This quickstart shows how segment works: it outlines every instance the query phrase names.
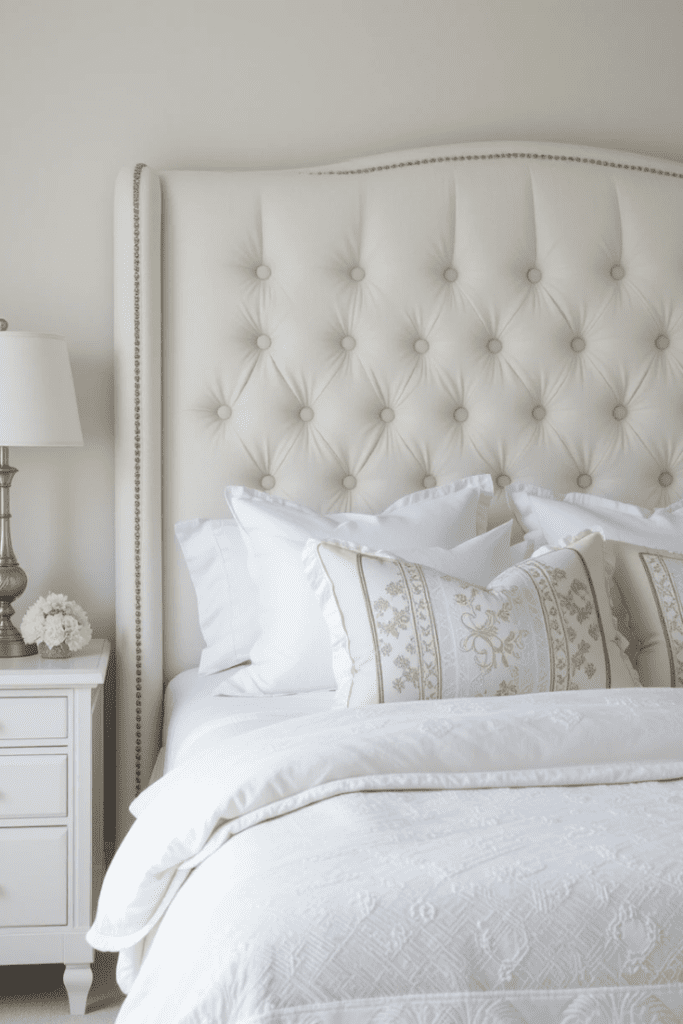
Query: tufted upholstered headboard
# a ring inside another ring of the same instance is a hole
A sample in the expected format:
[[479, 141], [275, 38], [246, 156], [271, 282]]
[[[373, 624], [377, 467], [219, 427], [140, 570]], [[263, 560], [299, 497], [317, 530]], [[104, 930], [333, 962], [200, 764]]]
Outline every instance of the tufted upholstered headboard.
[[197, 661], [201, 642], [191, 586], [175, 544], [172, 525], [181, 518], [226, 516], [222, 490], [228, 482], [260, 487], [324, 510], [378, 510], [404, 493], [469, 474], [489, 471], [498, 485], [492, 520], [508, 518], [501, 488], [509, 481], [537, 482], [559, 493], [585, 489], [654, 508], [683, 497], [683, 166], [629, 154], [556, 145], [494, 143], [459, 145], [385, 155], [317, 169], [262, 172], [154, 171], [142, 165], [121, 171], [116, 194], [117, 542], [117, 640], [120, 836], [129, 825], [127, 805], [147, 779], [157, 753], [163, 682]]

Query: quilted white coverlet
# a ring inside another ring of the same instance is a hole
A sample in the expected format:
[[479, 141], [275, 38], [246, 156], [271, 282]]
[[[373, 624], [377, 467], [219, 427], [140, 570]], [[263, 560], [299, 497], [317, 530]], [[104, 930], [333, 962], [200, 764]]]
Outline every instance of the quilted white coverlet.
[[212, 747], [165, 776], [133, 802], [136, 822], [115, 857], [102, 889], [97, 917], [88, 938], [98, 949], [121, 950], [119, 981], [129, 991], [118, 1024], [403, 1024], [679, 1024], [683, 1019], [683, 691], [641, 689], [626, 691], [575, 691], [494, 698], [412, 702], [324, 712], [264, 728], [256, 745], [253, 734], [222, 745], [218, 729]]

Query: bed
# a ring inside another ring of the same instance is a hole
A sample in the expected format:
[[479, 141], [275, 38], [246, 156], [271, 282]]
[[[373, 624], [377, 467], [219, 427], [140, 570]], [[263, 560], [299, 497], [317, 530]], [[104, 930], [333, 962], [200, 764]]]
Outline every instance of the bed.
[[[391, 1024], [557, 1024], [683, 1021], [683, 571], [683, 166], [638, 155], [557, 145], [493, 143], [410, 151], [303, 170], [256, 172], [123, 170], [116, 201], [118, 838], [90, 937], [94, 947], [119, 951], [120, 1024]], [[203, 595], [195, 588], [208, 529], [219, 570]], [[230, 596], [234, 630], [210, 615], [219, 588]], [[234, 640], [239, 624], [251, 663]]]

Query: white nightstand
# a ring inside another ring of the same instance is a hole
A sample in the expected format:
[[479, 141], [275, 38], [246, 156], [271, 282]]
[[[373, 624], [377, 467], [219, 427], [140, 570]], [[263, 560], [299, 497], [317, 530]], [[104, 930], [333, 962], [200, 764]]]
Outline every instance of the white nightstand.
[[110, 654], [109, 641], [94, 640], [81, 652], [66, 660], [45, 660], [37, 656], [0, 660], [0, 965], [20, 964], [65, 963], [64, 981], [72, 1014], [83, 1014], [91, 983], [94, 952], [84, 938], [92, 922], [93, 905], [99, 893], [103, 869], [102, 801], [103, 687]]

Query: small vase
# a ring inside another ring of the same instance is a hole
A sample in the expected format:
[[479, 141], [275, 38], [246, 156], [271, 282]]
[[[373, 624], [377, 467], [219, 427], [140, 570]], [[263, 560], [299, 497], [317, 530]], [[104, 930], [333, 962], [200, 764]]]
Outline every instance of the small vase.
[[38, 651], [41, 657], [45, 659], [58, 659], [69, 658], [73, 655], [65, 641], [51, 648], [41, 640], [38, 644]]

